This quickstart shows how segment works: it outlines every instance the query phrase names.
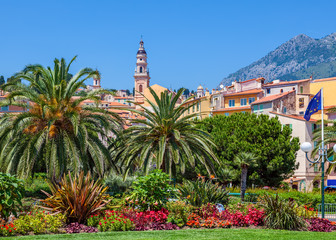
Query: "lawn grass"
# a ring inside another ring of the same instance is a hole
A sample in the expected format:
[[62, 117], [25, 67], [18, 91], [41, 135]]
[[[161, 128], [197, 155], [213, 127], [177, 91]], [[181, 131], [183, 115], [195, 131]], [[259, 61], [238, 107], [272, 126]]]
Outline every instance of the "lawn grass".
[[269, 240], [276, 239], [302, 239], [307, 240], [312, 239], [316, 240], [327, 239], [336, 239], [336, 232], [329, 233], [288, 231], [280, 230], [237, 228], [231, 229], [192, 229], [186, 230], [164, 231], [150, 231], [140, 232], [136, 231], [122, 232], [106, 232], [94, 233], [72, 234], [43, 235], [33, 236], [11, 237], [7, 237], [4, 239], [20, 239], [25, 240], [34, 239], [56, 239], [54, 240], [71, 239], [85, 240], [104, 239], [129, 240], [182, 240], [186, 239], [199, 240], [209, 240], [230, 239], [234, 240], [249, 239], [265, 239]]

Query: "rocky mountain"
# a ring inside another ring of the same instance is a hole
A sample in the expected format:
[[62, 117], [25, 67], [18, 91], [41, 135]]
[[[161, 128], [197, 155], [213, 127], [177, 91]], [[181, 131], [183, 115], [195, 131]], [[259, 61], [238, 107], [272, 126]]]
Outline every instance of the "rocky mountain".
[[294, 80], [308, 78], [312, 75], [315, 79], [327, 77], [336, 76], [336, 32], [320, 39], [315, 39], [303, 34], [296, 36], [283, 44], [259, 60], [231, 74], [222, 80], [221, 84], [225, 86], [231, 85], [233, 80], [242, 81], [258, 77], [264, 77], [268, 82], [276, 79], [287, 80]]

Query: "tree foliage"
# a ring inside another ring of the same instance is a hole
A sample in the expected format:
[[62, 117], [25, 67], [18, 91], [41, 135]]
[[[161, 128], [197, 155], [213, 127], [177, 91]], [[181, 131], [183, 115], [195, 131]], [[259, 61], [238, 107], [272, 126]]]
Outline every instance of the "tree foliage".
[[[76, 173], [81, 171], [93, 173], [101, 177], [107, 169], [116, 168], [107, 149], [106, 140], [111, 132], [115, 132], [120, 126], [121, 120], [117, 114], [95, 107], [83, 106], [83, 101], [89, 99], [96, 101], [100, 100], [98, 96], [101, 90], [92, 91], [85, 96], [73, 98], [78, 88], [82, 87], [85, 80], [100, 74], [96, 71], [86, 67], [73, 76], [68, 73], [71, 64], [76, 57], [67, 65], [64, 59], [55, 59], [53, 69], [44, 67], [40, 65], [29, 65], [21, 72], [17, 74], [6, 84], [2, 88], [10, 93], [1, 105], [29, 106], [29, 111], [18, 113], [12, 113], [3, 115], [0, 120], [0, 171], [14, 173], [21, 177], [26, 177], [36, 170], [36, 166], [42, 161], [49, 176], [59, 178], [69, 170]], [[29, 84], [20, 83], [21, 78]]]
[[257, 157], [256, 166], [249, 167], [249, 184], [253, 183], [262, 186], [264, 185], [275, 186], [279, 185], [282, 180], [290, 176], [297, 167], [295, 163], [296, 159], [296, 153], [299, 149], [298, 138], [292, 138], [291, 133], [291, 129], [287, 126], [282, 126], [277, 118], [270, 118], [266, 115], [259, 115], [244, 113], [237, 113], [227, 117], [222, 115], [215, 116], [211, 118], [207, 118], [199, 122], [199, 127], [212, 135], [214, 141], [217, 145], [217, 149], [214, 149], [222, 165], [220, 167], [235, 169], [234, 157], [241, 152], [248, 152], [253, 154]]
[[5, 82], [4, 76], [1, 75], [0, 78], [0, 86], [6, 83]]
[[181, 172], [184, 172], [185, 165], [188, 161], [192, 167], [197, 159], [209, 172], [213, 172], [213, 161], [218, 160], [211, 149], [216, 147], [209, 134], [196, 127], [192, 120], [195, 115], [191, 115], [183, 116], [188, 109], [182, 105], [177, 104], [184, 90], [185, 89], [181, 89], [175, 94], [165, 91], [158, 96], [150, 87], [149, 89], [155, 101], [153, 102], [145, 98], [151, 109], [139, 105], [143, 110], [130, 110], [141, 116], [137, 119], [133, 120], [134, 125], [124, 131], [123, 138], [125, 142], [119, 150], [120, 165], [125, 167], [126, 173], [135, 163], [142, 168], [145, 173], [154, 165], [170, 175], [175, 174], [178, 166]]

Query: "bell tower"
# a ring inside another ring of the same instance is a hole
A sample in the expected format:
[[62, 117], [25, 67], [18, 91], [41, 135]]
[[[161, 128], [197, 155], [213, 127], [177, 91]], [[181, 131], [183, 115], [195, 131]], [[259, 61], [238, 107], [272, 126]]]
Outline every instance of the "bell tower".
[[135, 102], [143, 103], [144, 101], [144, 97], [140, 94], [143, 94], [144, 90], [149, 87], [149, 79], [150, 81], [149, 71], [147, 67], [147, 54], [144, 48], [144, 43], [141, 39], [137, 53], [136, 58], [137, 58], [135, 71], [134, 75], [135, 83], [135, 94], [134, 98]]

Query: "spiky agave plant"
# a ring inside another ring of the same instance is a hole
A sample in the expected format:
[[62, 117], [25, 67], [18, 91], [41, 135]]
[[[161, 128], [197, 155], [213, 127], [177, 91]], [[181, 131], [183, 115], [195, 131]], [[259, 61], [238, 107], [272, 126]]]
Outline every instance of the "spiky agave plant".
[[295, 202], [293, 201], [282, 199], [277, 195], [273, 196], [266, 193], [261, 199], [261, 206], [265, 211], [266, 216], [265, 219], [265, 225], [269, 228], [275, 229], [296, 230], [301, 230], [307, 228], [307, 222], [303, 218], [299, 216], [297, 206]]
[[41, 200], [42, 204], [40, 207], [52, 212], [66, 214], [68, 222], [75, 222], [84, 223], [89, 216], [98, 212], [104, 208], [109, 201], [106, 192], [108, 188], [103, 185], [101, 180], [96, 180], [92, 178], [90, 174], [85, 174], [83, 171], [79, 174], [75, 174], [73, 177], [70, 172], [66, 175], [64, 175], [60, 182], [49, 181], [49, 186], [52, 193], [43, 192], [47, 195], [47, 199]]
[[4, 85], [3, 89], [9, 93], [5, 101], [2, 101], [1, 105], [14, 105], [28, 108], [26, 112], [5, 114], [0, 120], [0, 171], [15, 173], [21, 177], [26, 177], [36, 170], [36, 165], [43, 165], [50, 177], [59, 178], [69, 170], [77, 173], [81, 171], [90, 172], [102, 177], [105, 171], [112, 168], [116, 169], [108, 150], [106, 142], [110, 133], [120, 128], [121, 120], [117, 114], [99, 108], [95, 106], [84, 106], [83, 101], [90, 99], [99, 102], [99, 94], [104, 90], [94, 90], [81, 97], [74, 97], [78, 88], [83, 87], [86, 79], [99, 76], [99, 72], [88, 68], [81, 69], [78, 73], [70, 78], [69, 69], [76, 57], [67, 65], [64, 59], [54, 61], [54, 69], [44, 67], [40, 65], [29, 65], [21, 72], [15, 75], [14, 80]]

